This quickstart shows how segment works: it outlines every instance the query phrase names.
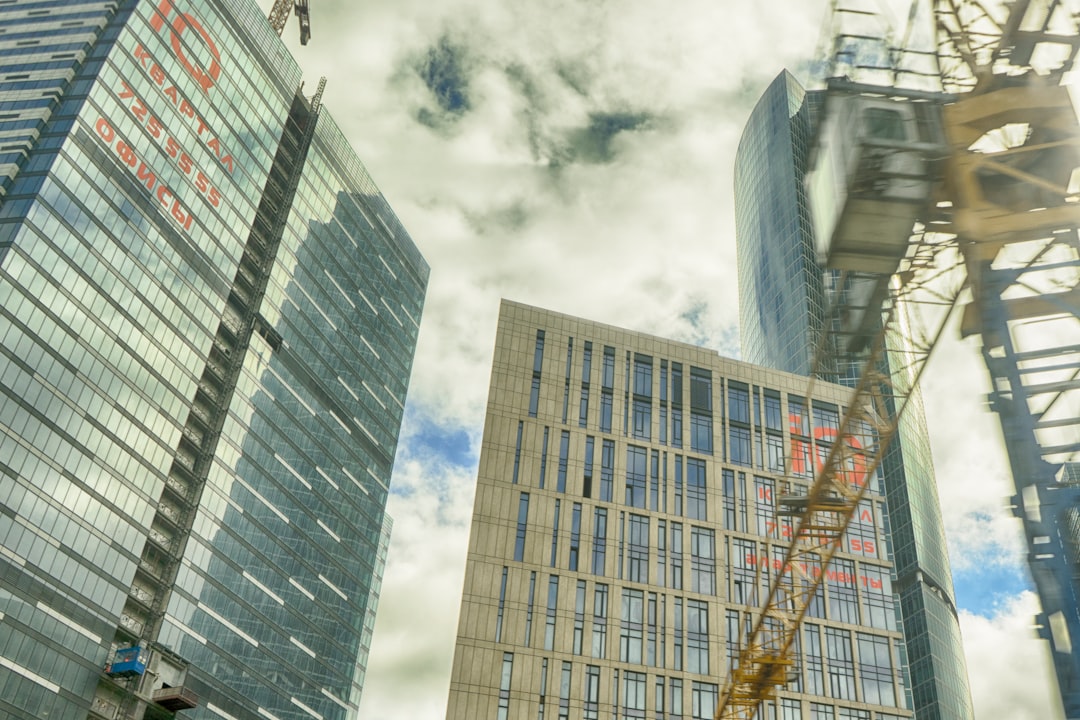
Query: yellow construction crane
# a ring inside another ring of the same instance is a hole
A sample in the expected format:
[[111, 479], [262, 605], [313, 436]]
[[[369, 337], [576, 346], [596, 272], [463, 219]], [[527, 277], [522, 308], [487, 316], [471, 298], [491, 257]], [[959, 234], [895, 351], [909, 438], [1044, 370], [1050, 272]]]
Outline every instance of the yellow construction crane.
[[291, 11], [298, 17], [300, 24], [300, 39], [301, 45], [306, 45], [311, 37], [310, 26], [310, 18], [308, 0], [275, 0], [268, 17], [269, 22], [277, 34], [281, 37]]
[[[833, 66], [807, 180], [820, 258], [832, 275], [832, 316], [822, 334], [818, 356], [861, 358], [864, 370], [834, 443], [809, 488], [789, 476], [777, 501], [777, 513], [792, 516], [794, 534], [777, 544], [784, 560], [756, 565], [769, 592], [760, 600], [723, 687], [716, 720], [748, 720], [792, 678], [799, 628], [868, 486], [955, 306], [962, 305], [961, 333], [980, 336], [993, 389], [989, 402], [1000, 418], [1016, 489], [1014, 511], [1023, 521], [1033, 579], [1041, 601], [1040, 634], [1049, 641], [1066, 718], [1080, 718], [1080, 621], [1074, 589], [1080, 539], [1080, 197], [1074, 176], [1080, 176], [1080, 127], [1062, 76], [1071, 70], [1080, 45], [1078, 19], [1060, 0], [1019, 0], [993, 4], [971, 0], [928, 0], [915, 6], [908, 24], [921, 15], [932, 21], [936, 45], [929, 51], [905, 47], [910, 31], [897, 47], [887, 39], [874, 50], [871, 36], [861, 33], [834, 33]], [[833, 15], [871, 13], [833, 3]], [[879, 371], [882, 354], [888, 353], [891, 373]]]

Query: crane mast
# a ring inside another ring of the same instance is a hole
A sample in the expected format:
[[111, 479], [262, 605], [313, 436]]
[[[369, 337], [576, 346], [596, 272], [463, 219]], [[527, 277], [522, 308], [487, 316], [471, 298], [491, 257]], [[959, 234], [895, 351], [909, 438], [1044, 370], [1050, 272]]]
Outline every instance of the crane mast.
[[310, 18], [308, 0], [275, 0], [268, 17], [271, 26], [280, 37], [283, 32], [291, 11], [297, 16], [300, 24], [300, 39], [301, 45], [306, 45], [311, 37], [310, 26]]
[[[974, 0], [929, 0], [915, 3], [903, 39], [861, 30], [833, 33], [832, 70], [813, 162], [849, 180], [839, 199], [834, 186], [817, 193], [834, 205], [815, 219], [819, 258], [834, 275], [831, 316], [822, 332], [817, 356], [860, 358], [864, 368], [835, 444], [807, 492], [778, 496], [777, 512], [793, 516], [797, 532], [769, 573], [768, 586], [723, 687], [716, 720], [749, 720], [787, 681], [796, 664], [796, 638], [807, 608], [870, 482], [852, 483], [852, 463], [874, 472], [954, 307], [961, 304], [960, 333], [982, 337], [982, 354], [991, 380], [990, 407], [998, 414], [1016, 490], [1011, 504], [1023, 527], [1032, 577], [1043, 608], [1037, 620], [1039, 635], [1048, 640], [1066, 718], [1080, 718], [1080, 615], [1076, 602], [1080, 562], [1080, 197], [1074, 176], [1080, 165], [1080, 126], [1063, 78], [1072, 69], [1080, 44], [1077, 17], [1059, 0], [1024, 0], [992, 5]], [[933, 48], [907, 47], [920, 10], [933, 22]], [[864, 24], [874, 13], [833, 6], [833, 18], [849, 13]], [[807, 554], [821, 560], [817, 584], [803, 570]], [[894, 372], [882, 375], [878, 362], [887, 351]], [[812, 205], [815, 191], [813, 169], [806, 179]], [[837, 148], [845, 132], [855, 150]], [[888, 111], [901, 117], [891, 125], [881, 120]], [[861, 135], [870, 117], [879, 124]]]

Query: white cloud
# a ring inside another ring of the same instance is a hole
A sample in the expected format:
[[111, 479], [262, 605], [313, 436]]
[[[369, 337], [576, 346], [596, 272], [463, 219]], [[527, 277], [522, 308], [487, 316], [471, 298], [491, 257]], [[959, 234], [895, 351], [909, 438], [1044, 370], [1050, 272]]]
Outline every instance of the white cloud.
[[1033, 617], [1038, 611], [1038, 601], [1033, 593], [1025, 592], [1000, 605], [997, 612], [989, 618], [961, 611], [960, 617], [965, 651], [976, 716], [980, 719], [1005, 718], [1012, 720], [1054, 720], [1063, 718], [1047, 644], [1034, 638]]

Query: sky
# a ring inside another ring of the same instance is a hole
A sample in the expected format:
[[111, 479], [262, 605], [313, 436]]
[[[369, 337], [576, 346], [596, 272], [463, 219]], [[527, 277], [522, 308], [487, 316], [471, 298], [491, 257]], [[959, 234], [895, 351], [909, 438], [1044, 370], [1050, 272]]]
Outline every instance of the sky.
[[[822, 35], [826, 0], [681, 0], [668, 4], [653, 0], [364, 0], [311, 0], [312, 41], [299, 48], [295, 20], [284, 31], [312, 89], [321, 75], [329, 78], [323, 100], [432, 268], [389, 505], [394, 525], [360, 715], [381, 720], [437, 720], [445, 713], [498, 307], [501, 297], [704, 346], [738, 358], [738, 308], [733, 201], [734, 157], [744, 122], [767, 84], [785, 67], [805, 82]], [[922, 381], [977, 719], [1053, 720], [1059, 712], [1047, 652], [1032, 630], [1037, 605], [1026, 572], [1019, 526], [1003, 509], [1012, 490], [996, 420], [985, 408], [986, 376], [974, 340], [959, 342], [954, 331], [941, 345]]]

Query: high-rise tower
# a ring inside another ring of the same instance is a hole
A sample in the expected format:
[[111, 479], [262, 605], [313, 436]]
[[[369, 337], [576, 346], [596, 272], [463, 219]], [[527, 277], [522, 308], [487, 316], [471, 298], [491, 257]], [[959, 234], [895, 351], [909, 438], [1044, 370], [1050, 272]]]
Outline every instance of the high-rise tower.
[[[847, 388], [819, 382], [810, 398], [806, 378], [721, 357], [710, 350], [505, 301], [499, 317], [447, 715], [448, 720], [656, 718], [666, 720], [712, 720], [723, 680], [738, 654], [740, 632], [750, 620], [793, 535], [791, 517], [775, 512], [778, 493], [804, 494], [815, 473], [811, 458], [824, 458], [837, 434]], [[779, 720], [908, 720], [889, 560], [883, 546], [883, 502], [877, 477], [862, 477], [870, 486], [817, 596], [811, 603], [796, 644], [792, 679], [763, 717]], [[784, 474], [784, 457], [790, 452], [805, 461]], [[799, 571], [820, 577], [822, 569], [810, 560]]]
[[0, 351], [0, 717], [111, 718], [160, 717], [181, 709], [188, 718], [350, 718], [357, 713], [390, 525], [385, 506], [429, 268], [328, 114], [300, 92], [301, 72], [252, 0], [48, 0], [0, 3]]
[[[803, 184], [820, 95], [806, 92], [786, 70], [766, 90], [747, 121], [736, 158], [735, 183], [742, 347], [746, 360], [805, 376], [813, 370], [815, 341], [826, 315], [826, 274], [815, 262], [812, 219]], [[916, 393], [901, 420], [898, 434], [882, 464], [890, 529], [887, 537], [895, 567], [895, 583], [906, 642], [914, 709], [919, 720], [970, 720], [972, 711], [946, 545], [922, 405]], [[851, 386], [857, 379], [861, 363], [823, 357], [825, 378]]]

